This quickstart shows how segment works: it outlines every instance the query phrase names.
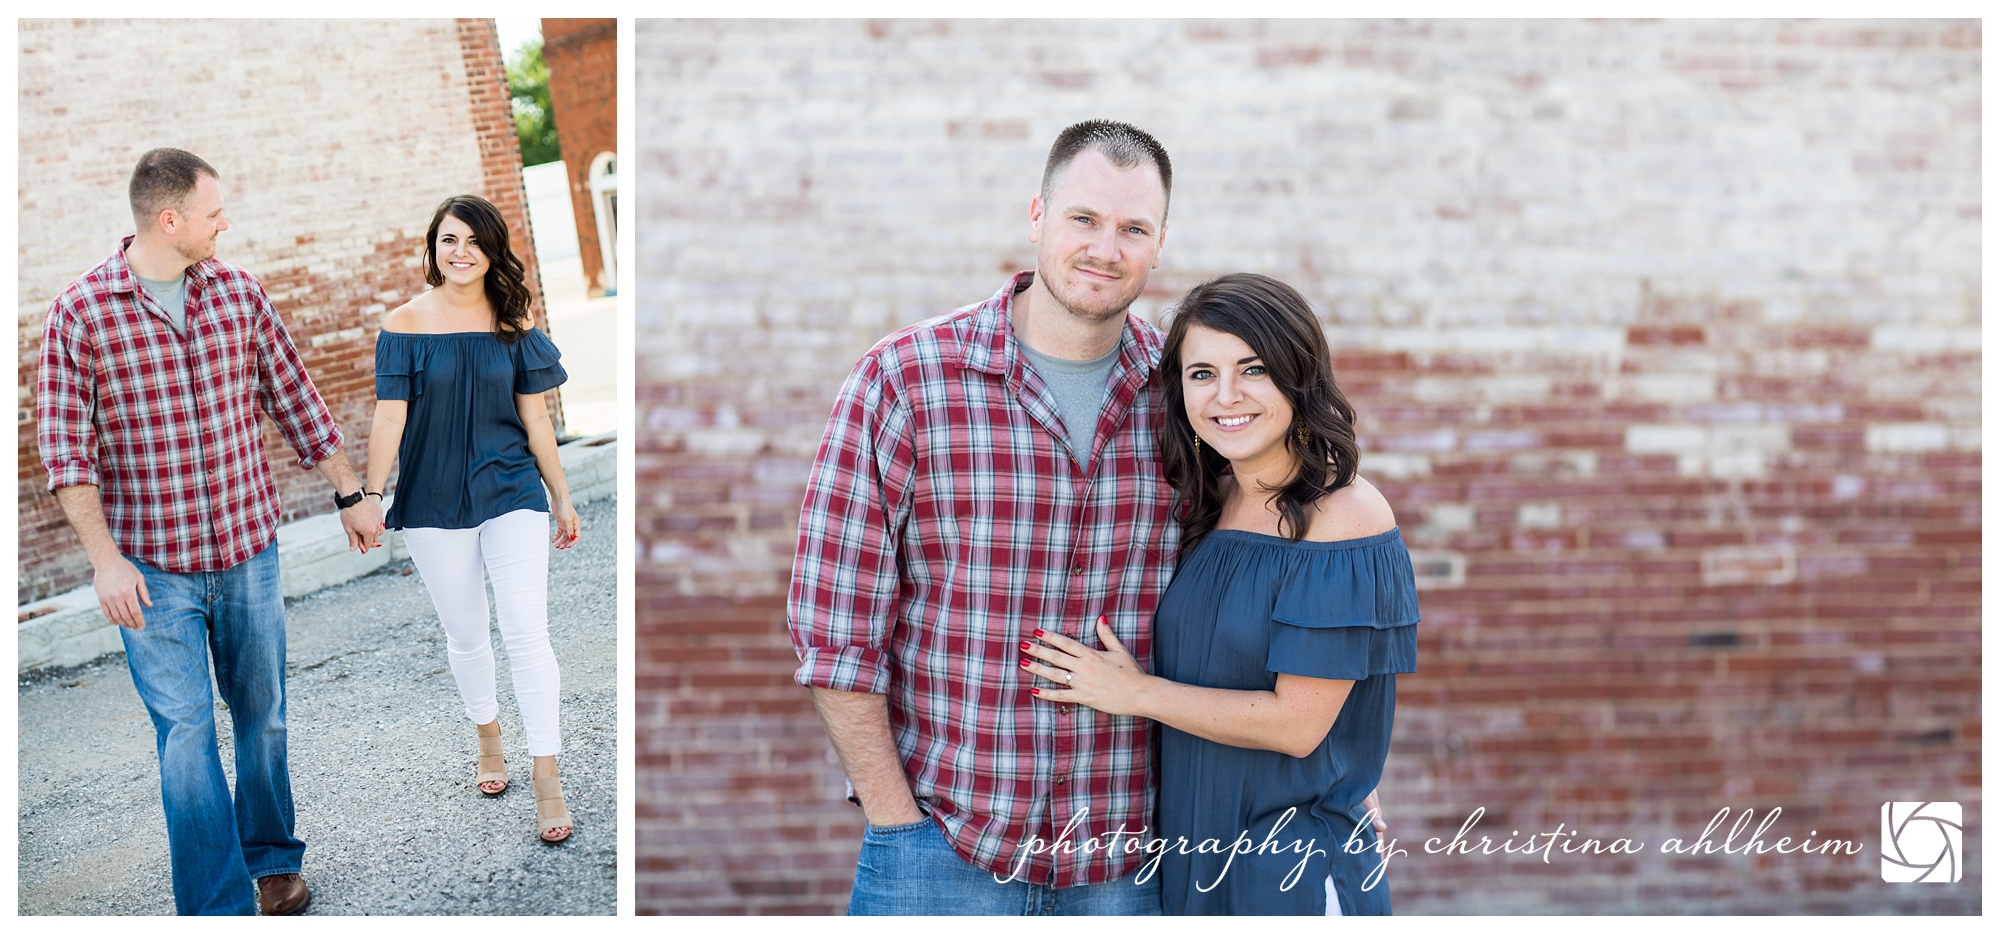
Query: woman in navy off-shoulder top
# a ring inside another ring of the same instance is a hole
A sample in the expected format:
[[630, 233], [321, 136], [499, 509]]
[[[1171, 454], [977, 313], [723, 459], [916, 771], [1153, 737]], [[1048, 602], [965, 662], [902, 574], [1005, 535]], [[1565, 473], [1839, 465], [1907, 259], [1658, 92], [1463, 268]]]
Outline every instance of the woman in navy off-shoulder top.
[[1157, 368], [1170, 415], [1161, 439], [1164, 473], [1180, 495], [1184, 534], [1181, 561], [1155, 616], [1153, 674], [1148, 675], [1105, 627], [1097, 629], [1101, 650], [1052, 633], [1024, 646], [1024, 666], [1043, 679], [1036, 696], [1060, 704], [1078, 703], [1110, 714], [1149, 717], [1161, 723], [1156, 851], [1165, 914], [1389, 914], [1389, 888], [1377, 852], [1373, 793], [1385, 763], [1394, 711], [1395, 674], [1415, 671], [1417, 607], [1411, 563], [1386, 500], [1355, 471], [1354, 413], [1335, 384], [1324, 334], [1303, 297], [1268, 276], [1238, 274], [1203, 283], [1182, 300]]
[[560, 674], [547, 632], [548, 544], [567, 549], [580, 539], [580, 522], [569, 496], [544, 393], [567, 380], [554, 344], [532, 325], [523, 266], [510, 250], [505, 221], [493, 205], [475, 195], [449, 197], [436, 211], [426, 237], [426, 278], [433, 288], [387, 315], [377, 341], [376, 363], [377, 402], [370, 441], [367, 492], [380, 496], [397, 459], [402, 465], [386, 524], [402, 534], [445, 629], [449, 664], [477, 738], [479, 752], [475, 783], [483, 795], [499, 795], [510, 785], [500, 731], [485, 585], [490, 578], [532, 766], [539, 840], [554, 844], [567, 840], [573, 830], [558, 779]]

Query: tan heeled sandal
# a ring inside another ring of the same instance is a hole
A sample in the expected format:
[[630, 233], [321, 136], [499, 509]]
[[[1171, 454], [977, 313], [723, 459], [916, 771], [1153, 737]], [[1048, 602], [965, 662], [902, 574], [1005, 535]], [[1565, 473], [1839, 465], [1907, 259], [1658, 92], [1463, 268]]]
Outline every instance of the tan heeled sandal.
[[[554, 845], [563, 843], [573, 835], [573, 824], [561, 788], [558, 769], [546, 775], [534, 774], [531, 779], [535, 793], [538, 822], [538, 838], [545, 844]], [[550, 832], [559, 828], [563, 831], [561, 835], [552, 837]]]
[[[505, 792], [510, 783], [503, 756], [504, 746], [497, 719], [489, 723], [477, 725], [479, 753], [475, 783], [481, 793], [489, 797], [495, 797]], [[488, 789], [487, 784], [498, 783], [498, 789]], [[485, 732], [487, 727], [492, 727], [492, 734]]]

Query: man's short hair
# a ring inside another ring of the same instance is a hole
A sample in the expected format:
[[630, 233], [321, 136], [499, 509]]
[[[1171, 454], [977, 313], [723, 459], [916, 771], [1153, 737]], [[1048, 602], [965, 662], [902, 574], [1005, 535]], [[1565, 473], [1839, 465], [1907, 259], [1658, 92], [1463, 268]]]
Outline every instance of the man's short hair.
[[142, 155], [132, 174], [129, 185], [129, 196], [134, 216], [142, 227], [163, 210], [169, 208], [180, 209], [202, 175], [219, 179], [219, 173], [202, 158], [184, 150], [170, 147], [160, 147], [148, 151]]
[[1051, 195], [1055, 179], [1081, 152], [1092, 150], [1100, 152], [1116, 167], [1128, 170], [1148, 161], [1157, 169], [1168, 201], [1171, 197], [1172, 172], [1170, 159], [1163, 146], [1151, 135], [1127, 123], [1093, 119], [1070, 125], [1059, 134], [1049, 153], [1041, 183], [1041, 194], [1045, 205]]

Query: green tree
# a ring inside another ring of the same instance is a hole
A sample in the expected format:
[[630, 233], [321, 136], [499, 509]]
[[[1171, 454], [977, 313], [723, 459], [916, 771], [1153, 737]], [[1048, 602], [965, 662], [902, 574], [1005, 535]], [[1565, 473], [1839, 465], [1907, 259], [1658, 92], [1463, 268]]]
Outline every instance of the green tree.
[[549, 95], [548, 72], [543, 56], [541, 39], [537, 37], [524, 43], [507, 58], [506, 73], [512, 108], [524, 167], [559, 161], [561, 157], [556, 126]]

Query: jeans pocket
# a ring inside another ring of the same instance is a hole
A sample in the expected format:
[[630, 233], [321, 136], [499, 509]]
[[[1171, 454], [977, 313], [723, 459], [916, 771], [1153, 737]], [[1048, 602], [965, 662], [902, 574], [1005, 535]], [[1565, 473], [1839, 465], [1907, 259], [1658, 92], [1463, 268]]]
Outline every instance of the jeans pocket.
[[886, 843], [895, 838], [906, 837], [926, 827], [935, 827], [934, 821], [927, 817], [918, 821], [905, 824], [880, 826], [869, 824], [865, 829], [863, 841], [864, 846], [871, 842]]

